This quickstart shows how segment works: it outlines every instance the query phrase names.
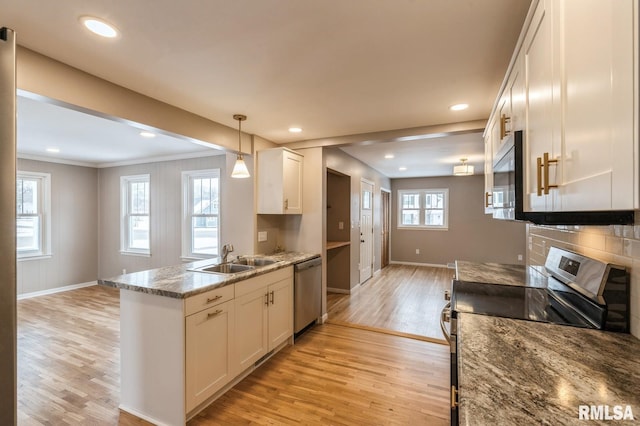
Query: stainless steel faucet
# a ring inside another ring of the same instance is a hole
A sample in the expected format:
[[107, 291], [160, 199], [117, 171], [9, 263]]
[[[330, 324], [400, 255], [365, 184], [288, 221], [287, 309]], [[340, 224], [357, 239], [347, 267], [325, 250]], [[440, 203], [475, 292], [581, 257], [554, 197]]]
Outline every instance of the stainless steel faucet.
[[227, 257], [229, 254], [230, 253], [234, 251], [234, 248], [232, 244], [225, 244], [222, 248], [222, 262], [225, 263], [227, 262]]

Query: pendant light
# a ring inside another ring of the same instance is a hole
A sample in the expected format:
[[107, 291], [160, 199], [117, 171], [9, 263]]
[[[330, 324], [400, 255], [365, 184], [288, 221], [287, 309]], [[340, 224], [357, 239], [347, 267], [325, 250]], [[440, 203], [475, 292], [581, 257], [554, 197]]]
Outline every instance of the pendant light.
[[456, 176], [464, 176], [473, 175], [474, 173], [474, 166], [466, 163], [467, 162], [467, 158], [461, 158], [461, 164], [459, 165], [454, 166], [453, 170], [453, 174]]
[[246, 178], [250, 177], [250, 175], [242, 155], [241, 144], [241, 122], [247, 119], [246, 115], [236, 114], [232, 117], [238, 121], [238, 131], [239, 149], [236, 161], [233, 168], [231, 175], [232, 178]]

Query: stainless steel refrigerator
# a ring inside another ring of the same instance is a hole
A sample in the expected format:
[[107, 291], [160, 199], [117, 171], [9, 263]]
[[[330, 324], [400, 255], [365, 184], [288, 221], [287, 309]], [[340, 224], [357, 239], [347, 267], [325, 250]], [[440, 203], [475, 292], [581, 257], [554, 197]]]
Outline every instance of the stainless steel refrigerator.
[[14, 31], [3, 26], [0, 30], [0, 425], [15, 425], [17, 421], [16, 337], [17, 333], [16, 308], [16, 44]]

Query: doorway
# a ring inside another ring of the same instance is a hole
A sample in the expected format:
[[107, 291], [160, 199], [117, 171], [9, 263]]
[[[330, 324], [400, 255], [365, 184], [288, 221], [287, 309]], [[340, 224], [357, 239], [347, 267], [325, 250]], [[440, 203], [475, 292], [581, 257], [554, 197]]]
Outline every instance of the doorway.
[[373, 194], [374, 184], [362, 178], [361, 183], [360, 224], [360, 246], [359, 283], [363, 283], [372, 277], [373, 269]]

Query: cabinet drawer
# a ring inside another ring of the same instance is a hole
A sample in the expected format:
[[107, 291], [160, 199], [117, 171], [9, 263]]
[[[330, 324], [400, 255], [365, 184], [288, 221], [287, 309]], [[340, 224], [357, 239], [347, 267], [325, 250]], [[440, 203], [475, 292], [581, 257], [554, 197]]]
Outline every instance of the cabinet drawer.
[[271, 284], [287, 278], [293, 279], [293, 266], [289, 266], [284, 268], [248, 279], [237, 283], [236, 293], [236, 297], [239, 297]]
[[233, 299], [236, 285], [232, 284], [219, 288], [185, 299], [185, 316], [187, 316], [200, 311]]

